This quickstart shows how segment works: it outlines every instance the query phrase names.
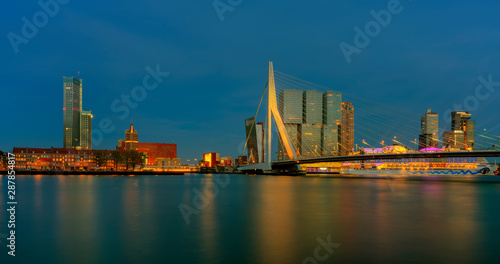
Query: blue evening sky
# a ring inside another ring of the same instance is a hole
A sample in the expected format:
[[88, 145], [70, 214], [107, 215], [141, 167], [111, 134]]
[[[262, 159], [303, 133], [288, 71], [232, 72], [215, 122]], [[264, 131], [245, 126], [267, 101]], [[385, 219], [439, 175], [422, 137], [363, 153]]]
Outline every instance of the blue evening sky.
[[[218, 152], [223, 156], [238, 156], [238, 146], [244, 139], [244, 119], [254, 115], [267, 77], [267, 62], [272, 59], [276, 70], [348, 93], [420, 114], [430, 107], [441, 115], [455, 104], [463, 104], [465, 98], [474, 97], [479, 75], [500, 82], [500, 2], [492, 0], [465, 1], [461, 0], [426, 1], [422, 0], [400, 0], [402, 12], [393, 15], [389, 24], [381, 30], [359, 54], [353, 53], [348, 64], [339, 46], [342, 41], [354, 46], [355, 26], [362, 28], [373, 19], [369, 11], [387, 9], [388, 0], [366, 1], [343, 0], [339, 1], [281, 1], [219, 0], [225, 5], [234, 4], [233, 10], [224, 13], [222, 22], [211, 0], [157, 1], [71, 1], [59, 6], [45, 24], [41, 15], [38, 32], [17, 45], [18, 54], [9, 40], [9, 31], [23, 38], [23, 16], [33, 22], [33, 16], [44, 9], [35, 1], [6, 1], [0, 12], [1, 58], [0, 81], [2, 92], [2, 128], [0, 134], [0, 150], [11, 151], [13, 147], [62, 147], [63, 76], [76, 76], [78, 70], [83, 81], [83, 108], [94, 113], [94, 128], [98, 128], [100, 120], [109, 118], [115, 130], [105, 134], [97, 149], [113, 149], [132, 119], [142, 142], [178, 143], [178, 156], [184, 160], [198, 158], [205, 152]], [[148, 65], [154, 69], [158, 63], [161, 71], [171, 72], [156, 89], [148, 92], [146, 98], [122, 120], [111, 108], [112, 102], [142, 83]], [[482, 90], [478, 106], [472, 113], [478, 127], [500, 135], [499, 101], [500, 85], [486, 97], [487, 90]]]

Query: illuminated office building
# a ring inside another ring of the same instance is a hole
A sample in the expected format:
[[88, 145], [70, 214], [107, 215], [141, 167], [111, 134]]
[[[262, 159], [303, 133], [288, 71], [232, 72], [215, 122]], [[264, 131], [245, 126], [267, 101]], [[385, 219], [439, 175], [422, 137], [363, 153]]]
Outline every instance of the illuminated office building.
[[[279, 93], [278, 107], [280, 114], [283, 119], [284, 125], [289, 137], [291, 143], [291, 147], [295, 150], [296, 154], [300, 153], [300, 134], [301, 125], [303, 121], [303, 90], [285, 89]], [[285, 149], [280, 138], [278, 141], [278, 160], [281, 160], [288, 156], [283, 154], [285, 153]]]
[[82, 104], [82, 86], [81, 88], [82, 80], [80, 79], [76, 79], [72, 77], [63, 77], [64, 98], [63, 117], [63, 144], [64, 148], [75, 148], [80, 146], [80, 115]]
[[354, 114], [353, 105], [349, 102], [342, 102], [341, 106], [342, 120], [338, 127], [339, 154], [342, 156], [346, 156], [350, 153], [354, 151]]
[[126, 151], [131, 150], [138, 150], [138, 134], [137, 130], [134, 130], [133, 125], [132, 123], [129, 130], [128, 128], [125, 132], [125, 149]]
[[323, 117], [323, 93], [313, 90], [307, 90], [303, 92], [303, 122], [300, 127], [301, 129], [300, 141], [301, 151], [300, 153], [302, 157], [307, 158], [320, 157], [322, 151], [321, 140]]
[[285, 89], [279, 93], [279, 100], [278, 104], [280, 113], [283, 119], [284, 124], [301, 124], [303, 120], [303, 91], [299, 90], [289, 89]]
[[321, 145], [322, 125], [318, 124], [309, 124], [305, 123], [301, 125], [301, 137], [300, 143], [301, 149], [300, 153], [302, 158], [312, 158], [321, 156]]
[[80, 145], [81, 149], [92, 149], [92, 119], [93, 117], [90, 111], [81, 111], [80, 122]]
[[327, 91], [323, 93], [323, 116], [322, 139], [322, 150], [321, 152], [322, 156], [332, 156], [337, 155], [338, 151], [338, 126], [341, 122], [342, 118], [341, 106], [342, 102], [342, 97], [341, 92], [333, 91]]
[[303, 118], [302, 123], [307, 124], [323, 124], [323, 93], [313, 90], [307, 90], [303, 92], [303, 107], [302, 105], [303, 113]]
[[245, 119], [245, 126], [246, 132], [247, 142], [246, 146], [248, 154], [248, 162], [251, 163], [260, 163], [259, 160], [260, 155], [259, 157], [259, 149], [262, 150], [262, 148], [259, 148], [258, 137], [258, 132], [260, 132], [260, 138], [262, 141], [262, 126], [260, 126], [260, 130], [257, 126], [255, 122], [255, 117], [250, 117], [252, 118]]
[[460, 130], [454, 130], [450, 131], [447, 131], [443, 132], [443, 146], [444, 148], [455, 149], [464, 150], [465, 148], [465, 143], [464, 145], [465, 139], [465, 135], [464, 131]]
[[82, 104], [82, 84], [83, 80], [78, 77], [78, 79], [71, 77], [63, 77], [63, 87], [64, 91], [63, 108], [63, 148], [92, 149], [92, 114], [88, 111], [83, 111]]
[[256, 129], [257, 135], [256, 133], [257, 139], [257, 144], [258, 156], [259, 160], [258, 163], [263, 163], [264, 161], [264, 137], [265, 139], [264, 127], [263, 122], [258, 122], [256, 125]]
[[[170, 161], [180, 162], [177, 157], [177, 144], [157, 143], [152, 143], [138, 142], [138, 131], [134, 128], [132, 123], [129, 129], [125, 130], [125, 140], [121, 139], [118, 140], [117, 150], [122, 151], [137, 150], [143, 162], [147, 165], [157, 165], [164, 166], [171, 163]], [[161, 164], [159, 163], [161, 158]]]
[[452, 131], [456, 130], [460, 130], [464, 132], [464, 149], [474, 149], [475, 139], [475, 121], [471, 120], [471, 115], [469, 112], [461, 111], [453, 111], [451, 114], [451, 121], [452, 119], [451, 129]]
[[438, 122], [439, 115], [436, 113], [432, 113], [431, 109], [429, 108], [426, 113], [427, 114], [422, 115], [421, 120], [421, 133], [419, 136], [419, 149], [431, 147], [435, 147], [435, 148], [439, 147], [439, 120]]
[[[284, 126], [295, 150], [297, 155], [301, 157], [308, 158], [337, 155], [339, 151], [339, 127], [342, 123], [342, 99], [341, 92], [333, 91], [320, 92], [313, 90], [302, 91], [298, 90], [285, 89], [279, 93], [279, 110], [284, 122]], [[278, 143], [278, 160], [285, 158], [284, 149], [280, 139]], [[352, 119], [346, 121], [347, 128], [349, 132], [353, 131], [353, 124]], [[350, 141], [351, 146], [353, 141], [351, 136]], [[352, 104], [350, 113], [352, 114]]]

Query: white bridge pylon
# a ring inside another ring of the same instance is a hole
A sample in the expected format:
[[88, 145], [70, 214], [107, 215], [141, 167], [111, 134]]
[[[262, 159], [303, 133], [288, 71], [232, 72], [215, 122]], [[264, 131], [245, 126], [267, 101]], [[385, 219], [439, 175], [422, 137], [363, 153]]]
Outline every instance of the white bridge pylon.
[[268, 106], [267, 135], [268, 140], [267, 141], [268, 150], [267, 153], [267, 162], [270, 166], [271, 162], [271, 153], [272, 155], [271, 146], [272, 139], [271, 136], [272, 119], [271, 116], [273, 116], [277, 126], [279, 134], [286, 151], [285, 155], [287, 155], [291, 160], [296, 160], [296, 155], [285, 127], [281, 115], [279, 114], [276, 96], [275, 82], [274, 77], [273, 65], [272, 61], [269, 62], [268, 83]]
[[267, 142], [264, 143], [267, 147], [266, 158], [263, 163], [255, 164], [244, 166], [239, 167], [238, 169], [243, 171], [248, 170], [253, 170], [272, 171], [271, 161], [272, 162], [272, 117], [277, 125], [278, 132], [286, 152], [285, 155], [289, 157], [290, 160], [296, 160], [297, 158], [295, 151], [285, 127], [283, 120], [278, 110], [278, 106], [277, 101], [274, 74], [273, 65], [272, 61], [269, 61], [268, 78], [268, 98], [267, 127], [267, 131], [265, 132], [267, 136]]

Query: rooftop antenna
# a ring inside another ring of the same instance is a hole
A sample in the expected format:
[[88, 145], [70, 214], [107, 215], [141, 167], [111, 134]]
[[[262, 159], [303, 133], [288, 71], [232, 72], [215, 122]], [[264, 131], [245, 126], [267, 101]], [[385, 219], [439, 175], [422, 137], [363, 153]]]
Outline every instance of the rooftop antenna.
[[80, 71], [78, 71], [78, 79], [80, 79], [79, 74], [80, 76]]

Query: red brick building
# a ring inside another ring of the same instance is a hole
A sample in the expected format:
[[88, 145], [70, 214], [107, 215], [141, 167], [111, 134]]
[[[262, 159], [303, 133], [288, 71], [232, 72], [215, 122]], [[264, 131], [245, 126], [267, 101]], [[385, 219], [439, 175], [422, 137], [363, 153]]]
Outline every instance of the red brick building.
[[[145, 165], [156, 165], [156, 161], [161, 158], [168, 158], [173, 159], [177, 158], [177, 144], [155, 143], [146, 143], [138, 142], [138, 151], [145, 159]], [[122, 142], [121, 150], [125, 150], [125, 142]]]

